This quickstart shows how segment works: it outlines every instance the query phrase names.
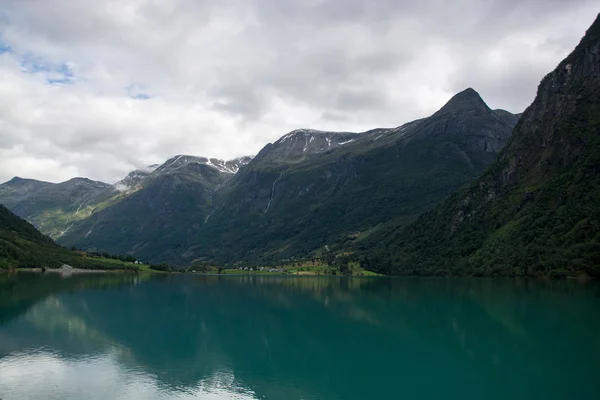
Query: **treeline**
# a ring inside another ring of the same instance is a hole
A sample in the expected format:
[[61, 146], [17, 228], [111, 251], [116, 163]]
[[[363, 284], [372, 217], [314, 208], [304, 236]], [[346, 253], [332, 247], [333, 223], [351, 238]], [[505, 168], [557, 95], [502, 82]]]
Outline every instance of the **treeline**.
[[[482, 276], [537, 276], [564, 277], [585, 274], [600, 278], [600, 134], [600, 78], [586, 83], [587, 88], [577, 88], [576, 95], [556, 102], [555, 106], [568, 111], [556, 122], [549, 118], [539, 120], [540, 132], [524, 124], [518, 126], [513, 136], [513, 141], [505, 150], [505, 156], [493, 165], [482, 177], [451, 197], [433, 212], [426, 213], [410, 226], [395, 232], [387, 232], [376, 247], [362, 249], [361, 265], [366, 268], [389, 275], [459, 275]], [[549, 132], [558, 132], [546, 146], [538, 147], [532, 144], [540, 136]], [[506, 171], [510, 169], [512, 160], [522, 160], [510, 181], [506, 182]]]
[[170, 264], [164, 263], [160, 263], [162, 264], [150, 264], [150, 269], [158, 271], [169, 272], [183, 271], [182, 270], [182, 269]]
[[[125, 262], [129, 262], [132, 263], [136, 261], [136, 257], [130, 255], [116, 254], [111, 254], [107, 252], [94, 252], [86, 251], [85, 254], [91, 257], [104, 258], [118, 260]], [[75, 251], [83, 252], [84, 251], [77, 249], [74, 245], [70, 250]]]
[[83, 254], [77, 253], [53, 244], [45, 243], [37, 243], [20, 238], [16, 235], [7, 234], [6, 232], [0, 232], [0, 269], [35, 268], [59, 268], [65, 264], [76, 268], [85, 269], [121, 269], [134, 268], [133, 264], [128, 265], [123, 263], [109, 262], [105, 259], [96, 257], [90, 257]]
[[85, 254], [69, 250], [58, 245], [50, 238], [42, 234], [26, 221], [15, 215], [6, 208], [0, 205], [0, 269], [33, 268], [58, 268], [65, 264], [82, 269], [123, 269], [128, 267], [124, 264], [104, 261], [100, 258], [90, 257]]
[[286, 273], [290, 270], [295, 271], [311, 271], [315, 268], [322, 269], [324, 275], [352, 275], [354, 267], [359, 265], [359, 259], [357, 255], [351, 253], [337, 254], [331, 251], [324, 254], [320, 257], [300, 258], [281, 260], [271, 263], [260, 264], [239, 262], [234, 264], [226, 263], [219, 265], [209, 261], [202, 261], [196, 262], [189, 266], [185, 267], [178, 266], [166, 263], [154, 264], [150, 264], [150, 269], [165, 272], [186, 272], [203, 273], [222, 274], [225, 270], [256, 271], [266, 269]]

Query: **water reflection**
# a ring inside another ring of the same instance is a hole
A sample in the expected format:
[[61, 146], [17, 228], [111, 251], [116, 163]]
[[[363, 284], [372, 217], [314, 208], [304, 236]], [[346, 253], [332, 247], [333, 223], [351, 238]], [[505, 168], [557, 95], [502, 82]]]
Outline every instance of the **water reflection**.
[[[168, 276], [140, 282], [131, 277], [108, 278], [103, 282], [95, 275], [67, 282], [28, 277], [0, 280], [0, 389], [9, 388], [16, 398], [49, 398], [23, 391], [20, 379], [39, 380], [39, 386], [56, 388], [56, 398], [74, 398], [97, 387], [99, 398], [202, 398], [335, 399], [405, 398], [528, 398], [532, 397], [571, 398], [576, 387], [577, 398], [599, 398], [594, 375], [600, 368], [600, 320], [597, 312], [600, 301], [599, 285], [560, 282], [471, 279], [383, 279], [363, 278]], [[63, 371], [59, 380], [52, 371]]]
[[18, 398], [35, 399], [63, 399], [67, 398], [78, 399], [178, 399], [256, 399], [252, 392], [237, 385], [232, 374], [225, 372], [216, 372], [211, 376], [185, 388], [185, 390], [176, 390], [160, 385], [160, 381], [143, 371], [125, 368], [120, 364], [118, 354], [109, 353], [73, 359], [66, 359], [56, 354], [41, 351], [32, 353], [24, 353], [0, 359], [0, 388], [7, 388], [3, 394], [8, 399]]

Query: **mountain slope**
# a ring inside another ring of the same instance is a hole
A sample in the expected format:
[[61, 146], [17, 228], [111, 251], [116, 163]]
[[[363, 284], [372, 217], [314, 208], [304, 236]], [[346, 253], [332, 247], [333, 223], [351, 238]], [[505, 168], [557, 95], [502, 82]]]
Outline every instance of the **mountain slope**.
[[255, 158], [245, 157], [229, 161], [184, 155], [176, 156], [161, 165], [133, 172], [115, 185], [98, 184], [97, 188], [82, 195], [63, 197], [64, 188], [89, 187], [76, 180], [58, 184], [27, 182], [34, 190], [15, 192], [13, 181], [0, 185], [0, 201], [15, 199], [8, 207], [22, 212], [24, 205], [32, 204], [23, 215], [64, 245], [90, 250], [133, 255], [146, 261], [185, 264], [201, 259], [223, 263], [235, 261], [261, 262], [317, 255], [323, 252], [345, 249], [367, 241], [388, 225], [404, 225], [436, 205], [454, 190], [475, 177], [493, 161], [511, 133], [516, 116], [503, 110], [491, 110], [473, 89], [468, 89], [453, 97], [444, 107], [431, 116], [390, 129], [375, 129], [364, 133], [330, 132], [302, 129], [290, 132], [274, 143], [266, 145]]
[[99, 201], [98, 196], [108, 190], [112, 191], [111, 185], [101, 182], [94, 181], [84, 178], [74, 178], [64, 182], [55, 184], [16, 177], [0, 186], [0, 202], [17, 215], [28, 220], [46, 234], [54, 238], [61, 236], [73, 222], [87, 216], [95, 203]]
[[406, 223], [437, 204], [453, 191], [476, 176], [493, 161], [514, 127], [504, 110], [502, 115], [490, 109], [473, 89], [468, 89], [453, 97], [444, 107], [432, 116], [391, 129], [377, 129], [362, 133], [342, 133], [301, 130], [291, 132], [272, 144], [267, 145], [250, 163], [216, 194], [216, 208], [190, 245], [181, 255], [184, 262], [202, 259], [224, 262], [238, 261], [257, 262], [309, 255], [316, 250], [341, 248], [368, 235], [372, 228], [393, 218], [399, 223]]
[[79, 268], [93, 268], [97, 269], [126, 268], [123, 264], [108, 263], [96, 258], [89, 258], [68, 250], [59, 246], [50, 238], [40, 233], [30, 224], [14, 214], [4, 206], [0, 205], [0, 269], [15, 268], [47, 267], [54, 268], [67, 264]]
[[187, 246], [188, 240], [200, 227], [212, 209], [214, 192], [233, 176], [238, 169], [249, 161], [249, 157], [226, 162], [218, 159], [181, 155], [172, 158], [138, 181], [131, 180], [123, 184], [127, 188], [107, 206], [75, 224], [66, 234], [58, 239], [59, 243], [69, 246], [73, 245], [87, 250], [106, 251], [119, 254], [130, 254], [142, 259], [157, 262], [169, 261], [175, 263], [182, 246]]
[[380, 237], [382, 244], [376, 251], [368, 251], [363, 260], [364, 266], [391, 274], [555, 275], [583, 273], [600, 276], [600, 17], [598, 17], [574, 51], [540, 82], [535, 101], [523, 114], [509, 142], [495, 163], [478, 179], [451, 197], [444, 205], [421, 217], [406, 229], [399, 228], [386, 237]]

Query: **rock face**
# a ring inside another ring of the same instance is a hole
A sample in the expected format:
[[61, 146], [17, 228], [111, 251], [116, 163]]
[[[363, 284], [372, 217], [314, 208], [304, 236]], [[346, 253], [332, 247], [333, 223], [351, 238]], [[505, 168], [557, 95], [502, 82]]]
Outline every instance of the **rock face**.
[[382, 239], [384, 245], [375, 252], [369, 252], [364, 261], [388, 273], [418, 273], [423, 274], [444, 273], [496, 275], [540, 275], [584, 272], [599, 275], [600, 257], [600, 131], [600, 21], [598, 17], [575, 50], [540, 82], [535, 101], [523, 114], [511, 138], [495, 163], [478, 179], [453, 196], [442, 206], [420, 218], [406, 229], [399, 228]]
[[475, 91], [469, 88], [455, 96], [442, 108], [421, 125], [422, 135], [433, 136], [446, 135], [460, 132], [464, 133], [464, 143], [470, 151], [482, 151], [495, 156], [505, 144], [511, 132], [506, 129], [507, 125], [514, 126], [518, 120], [505, 110], [492, 111]]
[[449, 193], [475, 177], [494, 160], [499, 150], [511, 134], [513, 126], [510, 120], [490, 109], [473, 89], [468, 89], [452, 98], [446, 106], [432, 116], [391, 129], [377, 129], [362, 133], [343, 133], [302, 130], [290, 132], [274, 143], [265, 146], [252, 162], [216, 193], [215, 209], [182, 254], [183, 262], [202, 259], [230, 262], [240, 260], [247, 262], [283, 259], [296, 256], [305, 256], [325, 248], [340, 249], [365, 236], [375, 227], [392, 219], [402, 224], [412, 220], [420, 213], [433, 207]]

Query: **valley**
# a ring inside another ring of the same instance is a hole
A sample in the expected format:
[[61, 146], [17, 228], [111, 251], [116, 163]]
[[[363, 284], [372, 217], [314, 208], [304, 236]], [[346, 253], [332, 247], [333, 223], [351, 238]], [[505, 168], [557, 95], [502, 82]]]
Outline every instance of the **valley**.
[[372, 234], [391, 221], [407, 223], [445, 198], [450, 193], [475, 177], [491, 163], [508, 138], [518, 117], [502, 110], [491, 110], [472, 88], [458, 94], [433, 116], [388, 129], [376, 129], [361, 133], [331, 132], [302, 129], [291, 132], [263, 148], [256, 156], [227, 161], [187, 155], [178, 155], [161, 164], [132, 172], [113, 185], [79, 178], [57, 184], [17, 178], [0, 185], [0, 202], [66, 247], [128, 255], [156, 264], [167, 263], [184, 266], [208, 260], [221, 265], [239, 263], [254, 265], [311, 257], [323, 257], [325, 253], [341, 251]]
[[597, 19], [574, 51], [540, 83], [536, 99], [522, 115], [490, 108], [473, 88], [458, 93], [433, 115], [391, 128], [380, 128], [358, 133], [297, 129], [264, 146], [257, 155], [227, 160], [179, 154], [163, 163], [133, 171], [114, 185], [79, 177], [57, 184], [16, 177], [0, 185], [0, 203], [63, 246], [90, 252], [121, 254], [149, 264], [168, 265], [169, 270], [211, 265], [233, 272], [241, 267], [279, 266], [315, 260], [326, 266], [355, 264], [363, 270], [392, 275], [475, 275], [550, 276], [599, 275], [600, 235], [598, 173], [600, 102], [600, 24]]

